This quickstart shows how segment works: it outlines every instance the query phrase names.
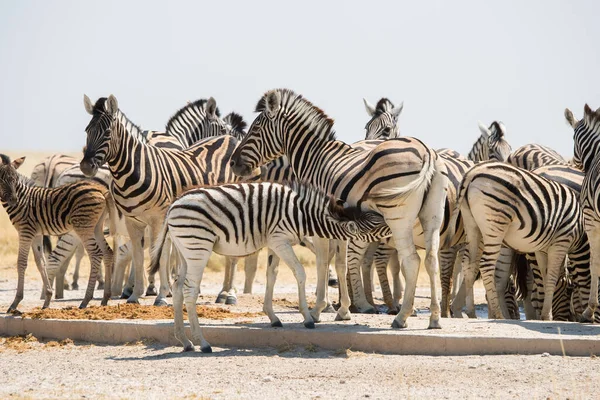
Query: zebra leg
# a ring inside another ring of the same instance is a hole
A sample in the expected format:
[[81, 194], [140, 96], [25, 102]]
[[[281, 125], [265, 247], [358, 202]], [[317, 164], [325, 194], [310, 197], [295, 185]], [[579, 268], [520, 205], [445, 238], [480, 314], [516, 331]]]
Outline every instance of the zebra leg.
[[[329, 245], [329, 239], [314, 237], [313, 242], [316, 252], [317, 278], [317, 296], [316, 303], [311, 313], [314, 322], [320, 322], [320, 315], [327, 305], [327, 280]], [[338, 316], [340, 312], [338, 309]]]
[[79, 307], [81, 309], [86, 308], [89, 302], [93, 297], [98, 272], [101, 267], [103, 256], [102, 250], [93, 235], [89, 234], [85, 231], [81, 232], [77, 232], [81, 240], [84, 244], [90, 260], [90, 275], [84, 297]]
[[187, 337], [185, 333], [184, 326], [183, 304], [184, 302], [184, 284], [186, 283], [187, 265], [185, 258], [180, 257], [180, 263], [178, 273], [173, 286], [173, 298], [174, 320], [174, 333], [175, 337], [184, 347], [185, 352], [194, 350], [193, 344]]
[[78, 243], [75, 248], [75, 269], [74, 269], [72, 285], [71, 286], [72, 290], [78, 290], [79, 288], [78, 284], [79, 274], [81, 262], [85, 254], [85, 250], [83, 245], [82, 245], [77, 237], [73, 237]]
[[194, 260], [188, 259], [186, 279], [183, 290], [183, 294], [192, 334], [192, 341], [196, 343], [200, 343], [202, 353], [211, 353], [212, 349], [209, 343], [205, 340], [199, 323], [196, 305], [199, 293], [199, 288], [202, 278], [203, 272], [212, 251], [213, 244], [206, 243], [202, 249], [194, 252]]
[[[499, 256], [496, 263], [494, 275], [496, 290], [498, 294], [498, 304], [504, 319], [512, 319], [511, 313], [509, 310], [506, 297], [511, 295], [506, 292], [509, 285], [512, 259], [514, 251], [506, 246], [502, 246], [500, 249]], [[512, 304], [514, 301], [514, 294], [511, 301]]]
[[[103, 216], [95, 227], [94, 236], [95, 242], [100, 249], [102, 254], [102, 260], [104, 264], [106, 283], [103, 288], [104, 291], [101, 306], [106, 306], [111, 297], [111, 287], [112, 273], [114, 266], [114, 255], [112, 250], [105, 238], [104, 233], [104, 218]], [[97, 269], [101, 271], [101, 267]]]
[[463, 267], [463, 261], [465, 260], [466, 246], [462, 246], [457, 255], [455, 260], [452, 278], [451, 294], [450, 313], [453, 318], [463, 318], [462, 309], [465, 305], [465, 289]]
[[[400, 300], [402, 299], [405, 289], [403, 279], [401, 276], [402, 270], [398, 253], [395, 248], [390, 260], [390, 272], [392, 276], [393, 282], [393, 301], [394, 309], [396, 310], [395, 315], [400, 309]], [[404, 280], [406, 279], [404, 276]]]
[[[133, 281], [131, 283], [127, 294], [123, 289], [123, 285], [125, 277], [125, 273], [132, 260], [132, 246], [131, 241], [126, 241], [128, 242], [120, 246], [119, 246], [115, 264], [114, 276], [112, 284], [112, 288], [111, 292], [115, 294], [121, 293], [122, 289], [124, 294], [128, 296], [120, 298], [127, 298], [131, 295], [133, 286]], [[133, 269], [130, 269], [130, 276]], [[128, 279], [129, 281], [129, 274]]]
[[269, 317], [272, 327], [281, 327], [283, 326], [280, 320], [276, 315], [273, 310], [273, 306], [272, 302], [273, 298], [274, 287], [278, 273], [279, 261], [280, 260], [276, 253], [269, 249], [268, 259], [267, 274], [267, 283], [264, 300], [263, 308], [263, 312]]
[[457, 254], [457, 247], [450, 247], [452, 248], [440, 250], [440, 275], [442, 291], [441, 304], [441, 318], [447, 318], [449, 314], [450, 299], [449, 297], [451, 288], [455, 262]]
[[45, 300], [42, 308], [46, 309], [49, 305], [52, 296], [52, 287], [49, 279], [47, 274], [46, 265], [46, 261], [43, 248], [43, 237], [40, 235], [34, 237], [32, 244], [33, 251], [36, 264], [42, 278], [46, 292]]
[[533, 301], [534, 291], [534, 278], [532, 264], [530, 258], [533, 258], [535, 263], [535, 255], [526, 254], [527, 264], [527, 274], [526, 278], [527, 292], [527, 296], [523, 299], [523, 303], [525, 311], [525, 318], [528, 320], [532, 320], [536, 319], [536, 312]]
[[595, 322], [595, 312], [599, 305], [598, 296], [598, 280], [600, 276], [600, 222], [593, 221], [591, 226], [586, 225], [586, 232], [588, 237], [590, 248], [590, 276], [591, 274], [590, 291], [588, 305], [582, 315], [581, 321], [584, 322], [586, 321]]
[[[545, 295], [542, 310], [542, 320], [552, 320], [552, 311], [554, 291], [566, 256], [566, 249], [559, 248], [556, 246], [551, 246], [548, 250], [546, 260], [540, 259], [541, 251], [535, 254], [542, 271], [547, 270], [544, 278], [544, 289]], [[542, 267], [542, 262], [546, 261], [546, 268]]]
[[145, 227], [146, 226], [132, 219], [128, 218], [125, 221], [128, 233], [132, 243], [132, 268], [134, 276], [134, 284], [131, 296], [128, 298], [127, 303], [135, 303], [139, 304], [139, 299], [144, 293], [145, 281], [144, 258], [143, 244]]
[[47, 269], [51, 286], [56, 272], [54, 271], [58, 271], [56, 278], [56, 289], [55, 298], [60, 299], [64, 298], [64, 278], [70, 262], [75, 252], [81, 247], [80, 242], [78, 237], [72, 233], [68, 233], [67, 235], [64, 235], [58, 240], [57, 245], [54, 250], [49, 256]]
[[353, 295], [353, 304], [359, 313], [364, 313], [371, 314], [376, 312], [374, 307], [367, 299], [366, 295], [367, 287], [363, 284], [360, 273], [360, 268], [370, 243], [363, 242], [356, 240], [350, 240], [348, 244], [348, 275], [350, 279], [351, 288]]
[[234, 274], [234, 270], [236, 266], [236, 258], [225, 256], [225, 270], [223, 284], [222, 288], [215, 302], [218, 303], [226, 303], [229, 297], [229, 293], [233, 285]]
[[374, 242], [369, 244], [361, 262], [361, 269], [363, 285], [365, 292], [366, 301], [369, 302], [376, 310], [376, 307], [373, 296], [373, 282], [371, 277], [374, 255], [379, 246], [379, 242]]
[[465, 258], [463, 264], [463, 281], [465, 289], [465, 297], [466, 313], [468, 318], [477, 318], [475, 308], [473, 288], [477, 273], [479, 270], [479, 261], [481, 257], [482, 249], [481, 234], [477, 227], [477, 231], [470, 232], [469, 240], [467, 249], [465, 252]]
[[245, 272], [244, 294], [252, 294], [252, 289], [253, 285], [256, 275], [257, 271], [258, 261], [259, 252], [258, 251], [250, 255], [245, 258], [244, 268]]
[[393, 275], [398, 274], [400, 269], [397, 258], [397, 254], [395, 250], [386, 244], [382, 243], [378, 248], [374, 257], [375, 261], [375, 269], [377, 273], [381, 288], [384, 302], [388, 308], [388, 315], [396, 315], [399, 310], [399, 305], [394, 296], [397, 288], [394, 286], [394, 293], [392, 293], [389, 283], [387, 271], [388, 265], [390, 263], [390, 259], [395, 259], [392, 263], [397, 265], [397, 270], [392, 272], [393, 279], [395, 285], [397, 277]]
[[237, 290], [235, 286], [235, 277], [237, 270], [237, 266], [239, 259], [238, 257], [231, 257], [230, 261], [231, 265], [230, 270], [230, 281], [228, 285], [228, 290], [226, 299], [225, 304], [228, 305], [237, 305]]
[[23, 298], [24, 292], [24, 281], [25, 273], [27, 266], [28, 256], [31, 245], [33, 238], [28, 234], [23, 233], [19, 231], [19, 248], [17, 264], [18, 272], [18, 280], [17, 289], [14, 301], [8, 309], [7, 313], [12, 313], [21, 314], [17, 309], [20, 302]]
[[504, 319], [503, 314], [500, 308], [499, 294], [496, 289], [495, 276], [495, 269], [502, 247], [503, 237], [487, 235], [483, 234], [483, 249], [480, 260], [480, 271], [486, 292], [488, 303], [488, 319]]
[[335, 240], [330, 243], [336, 247], [336, 258], [335, 265], [338, 278], [339, 294], [339, 305], [340, 305], [335, 318], [336, 321], [347, 320], [351, 320], [350, 309], [350, 295], [348, 285], [348, 279], [346, 279], [348, 270], [347, 259], [347, 242]]
[[292, 246], [288, 243], [284, 243], [273, 246], [273, 250], [277, 255], [280, 258], [291, 268], [297, 282], [299, 301], [299, 310], [304, 318], [304, 325], [306, 328], [313, 329], [315, 328], [315, 324], [309, 311], [306, 296], [306, 292], [305, 288], [306, 282], [306, 274], [303, 266], [298, 259], [293, 250]]

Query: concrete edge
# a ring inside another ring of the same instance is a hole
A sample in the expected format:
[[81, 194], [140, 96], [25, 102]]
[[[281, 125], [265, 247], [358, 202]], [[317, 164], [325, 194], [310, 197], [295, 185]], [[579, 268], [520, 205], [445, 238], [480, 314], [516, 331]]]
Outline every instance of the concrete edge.
[[[600, 354], [600, 340], [588, 338], [519, 338], [505, 337], [416, 334], [395, 334], [391, 331], [379, 331], [371, 332], [311, 330], [293, 327], [275, 328], [264, 328], [240, 325], [231, 326], [203, 325], [203, 334], [212, 346], [250, 348], [289, 345], [305, 346], [311, 344], [327, 350], [349, 349], [371, 353], [385, 353], [409, 355], [429, 355], [433, 356], [518, 354], [522, 355], [548, 353], [552, 355], [562, 355], [564, 350], [566, 356], [589, 356], [593, 354]], [[138, 321], [116, 320], [108, 321], [86, 320], [23, 319], [19, 317], [7, 316], [0, 316], [0, 335], [8, 336], [25, 335], [30, 333], [39, 338], [55, 339], [60, 340], [69, 338], [74, 340], [106, 344], [118, 345], [145, 339], [152, 339], [162, 344], [180, 346], [173, 333], [173, 323], [165, 321]], [[189, 327], [185, 327], [189, 338]]]

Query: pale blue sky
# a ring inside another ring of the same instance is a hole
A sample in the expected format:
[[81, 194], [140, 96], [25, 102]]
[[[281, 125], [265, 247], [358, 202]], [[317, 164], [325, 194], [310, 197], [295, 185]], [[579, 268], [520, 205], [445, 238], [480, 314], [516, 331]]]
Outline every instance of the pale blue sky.
[[209, 1], [18, 1], [0, 0], [0, 147], [7, 150], [79, 151], [85, 142], [84, 129], [89, 120], [82, 103], [84, 92], [94, 99], [114, 93], [123, 112], [144, 129], [163, 129], [168, 118], [187, 101], [214, 96], [223, 112], [236, 110], [251, 122], [255, 104], [265, 90], [285, 86], [303, 94], [335, 119], [338, 138], [350, 142], [362, 139], [367, 118], [362, 102], [362, 96], [374, 103], [381, 96], [406, 103], [401, 118], [401, 134], [419, 137], [432, 147], [450, 147], [466, 153], [478, 134], [477, 121], [503, 120], [513, 148], [532, 141], [547, 144], [569, 157], [572, 153], [572, 130], [564, 123], [563, 110], [568, 106], [581, 118], [584, 102], [600, 108], [599, 74], [600, 1], [296, 1]]

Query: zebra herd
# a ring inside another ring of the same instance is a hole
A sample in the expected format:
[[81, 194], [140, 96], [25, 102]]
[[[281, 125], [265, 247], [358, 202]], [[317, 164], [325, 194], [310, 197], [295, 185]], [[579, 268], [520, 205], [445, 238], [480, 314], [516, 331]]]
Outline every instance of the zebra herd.
[[[412, 312], [421, 258], [416, 249], [423, 249], [431, 291], [429, 328], [440, 329], [440, 317], [462, 317], [463, 305], [469, 317], [475, 317], [473, 285], [479, 273], [485, 287], [490, 318], [520, 318], [517, 300], [522, 300], [527, 319], [596, 320], [600, 266], [600, 111], [585, 106], [583, 119], [577, 120], [567, 108], [564, 115], [574, 131], [574, 158], [569, 161], [545, 146], [530, 143], [512, 152], [503, 123], [479, 124], [480, 134], [466, 158], [451, 149], [433, 149], [418, 139], [400, 135], [399, 120], [403, 107], [383, 98], [374, 105], [363, 100], [368, 116], [365, 140], [350, 145], [336, 139], [332, 119], [301, 95], [285, 88], [268, 91], [256, 105], [257, 116], [248, 128], [242, 117], [234, 112], [222, 118], [214, 98], [189, 102], [168, 121], [165, 131], [143, 131], [122, 112], [114, 95], [94, 102], [84, 95], [84, 106], [90, 117], [82, 161], [59, 155], [48, 158], [34, 169], [31, 180], [16, 171], [23, 161], [2, 156], [0, 168], [0, 199], [19, 235], [18, 290], [9, 312], [16, 312], [23, 295], [24, 275], [30, 247], [44, 283], [44, 308], [49, 305], [55, 279], [57, 297], [63, 295], [65, 269], [74, 253], [80, 261], [84, 247], [90, 257], [92, 270], [82, 308], [91, 300], [97, 279], [102, 283], [101, 260], [105, 265], [103, 306], [120, 291], [132, 304], [145, 294], [156, 295], [155, 305], [163, 305], [172, 290], [176, 336], [188, 351], [194, 348], [183, 332], [183, 304], [187, 307], [194, 342], [199, 343], [202, 351], [210, 351], [194, 311], [204, 268], [212, 252], [226, 256], [225, 280], [218, 301], [235, 303], [234, 275], [238, 258], [247, 256], [245, 293], [252, 290], [258, 249], [270, 249], [264, 309], [273, 326], [282, 326], [271, 305], [280, 258], [291, 268], [298, 283], [299, 307], [306, 327], [312, 328], [330, 302], [328, 298], [329, 264], [334, 254], [340, 296], [336, 320], [350, 320], [352, 312], [375, 312], [371, 271], [374, 263], [389, 313], [396, 315], [391, 326], [404, 329]], [[309, 311], [305, 291], [306, 275], [291, 246], [303, 242], [315, 251], [317, 270], [317, 304]], [[146, 278], [143, 249], [151, 247], [151, 267]], [[60, 236], [54, 250], [49, 249], [43, 235]], [[157, 294], [153, 280], [157, 272], [161, 282]], [[114, 238], [112, 250], [105, 239], [106, 233]], [[131, 260], [130, 274], [124, 274]]]

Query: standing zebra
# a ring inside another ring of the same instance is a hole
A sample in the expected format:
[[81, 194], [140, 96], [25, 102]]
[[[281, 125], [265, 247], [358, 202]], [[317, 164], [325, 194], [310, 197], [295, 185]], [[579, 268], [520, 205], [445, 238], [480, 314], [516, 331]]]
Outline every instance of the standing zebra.
[[376, 106], [371, 105], [366, 99], [363, 99], [367, 113], [371, 118], [367, 123], [365, 127], [366, 131], [366, 140], [385, 140], [391, 138], [396, 138], [400, 136], [398, 118], [403, 109], [403, 102], [396, 106], [387, 98], [382, 98], [377, 102]]
[[578, 121], [573, 117], [573, 113], [568, 109], [565, 110], [565, 117], [574, 130], [574, 151], [573, 162], [584, 171], [585, 175], [581, 190], [581, 200], [585, 230], [589, 239], [591, 255], [591, 287], [588, 306], [582, 315], [585, 320], [592, 321], [598, 305], [598, 281], [600, 274], [600, 153], [600, 108], [594, 111], [585, 103], [583, 118]]
[[566, 255], [576, 251], [585, 244], [581, 211], [576, 193], [563, 185], [543, 178], [528, 171], [501, 162], [485, 162], [477, 165], [466, 173], [461, 184], [457, 205], [460, 209], [467, 238], [469, 259], [465, 273], [465, 282], [467, 294], [467, 314], [474, 318], [473, 287], [474, 276], [478, 265], [481, 272], [490, 308], [489, 313], [491, 318], [504, 318], [499, 305], [494, 273], [503, 242], [517, 251], [528, 253], [535, 252], [541, 271], [546, 271], [544, 278], [544, 289], [545, 295], [541, 317], [545, 320], [551, 319], [552, 304], [554, 289]]
[[[232, 158], [231, 166], [236, 174], [247, 176], [256, 168], [282, 155], [287, 157], [297, 177], [352, 205], [380, 212], [391, 229], [399, 255], [402, 259], [406, 273], [406, 291], [401, 309], [393, 323], [393, 327], [404, 328], [408, 317], [412, 312], [420, 259], [413, 241], [413, 226], [416, 219], [420, 219], [425, 232], [426, 254], [425, 265], [430, 276], [431, 292], [431, 309], [430, 328], [440, 328], [439, 319], [440, 309], [437, 297], [438, 252], [447, 182], [445, 166], [434, 151], [417, 139], [406, 137], [379, 142], [370, 150], [355, 148], [336, 140], [332, 129], [333, 121], [321, 110], [291, 90], [277, 89], [269, 92], [257, 103], [256, 111], [260, 113], [249, 128], [249, 133], [237, 148]], [[319, 321], [320, 313], [326, 306], [325, 296], [327, 271], [325, 261], [329, 242], [316, 238], [318, 278], [317, 303], [311, 314], [315, 321]], [[350, 319], [348, 289], [344, 279], [340, 279], [341, 302], [337, 318]], [[336, 264], [338, 276], [346, 276], [345, 266]]]
[[[307, 305], [305, 290], [306, 277], [304, 268], [295, 255], [292, 245], [299, 243], [299, 239], [306, 236], [315, 236], [334, 239], [347, 239], [355, 236], [363, 240], [372, 240], [373, 235], [390, 234], [382, 216], [373, 212], [362, 212], [358, 209], [345, 209], [337, 205], [333, 199], [316, 188], [297, 183], [290, 186], [270, 182], [260, 183], [231, 184], [190, 190], [173, 202], [168, 211], [163, 229], [158, 240], [158, 245], [153, 256], [152, 269], [157, 270], [163, 245], [168, 235], [182, 258], [173, 292], [175, 318], [175, 337], [183, 344], [185, 351], [194, 350], [193, 344], [186, 337], [183, 328], [183, 302], [185, 301], [194, 341], [200, 342], [202, 352], [212, 352], [211, 347], [202, 335], [196, 311], [196, 303], [204, 269], [212, 252], [232, 256], [242, 256], [254, 253], [267, 246], [292, 269], [298, 285], [299, 309], [304, 318], [304, 326], [311, 329], [315, 326]], [[272, 326], [283, 326], [273, 311], [272, 299], [277, 270], [270, 262], [267, 278], [264, 311], [269, 317]]]
[[507, 162], [515, 166], [532, 171], [539, 167], [551, 165], [567, 165], [567, 161], [557, 152], [549, 147], [537, 144], [528, 144], [518, 148], [508, 157]]
[[[142, 142], [141, 131], [119, 110], [116, 98], [112, 95], [107, 98], [100, 98], [94, 105], [86, 95], [84, 101], [85, 110], [93, 117], [86, 128], [87, 143], [80, 166], [83, 173], [87, 176], [94, 176], [100, 165], [107, 163], [113, 178], [111, 190], [118, 208], [126, 218], [126, 225], [132, 244], [132, 260], [135, 271], [135, 282], [133, 294], [129, 297], [128, 302], [137, 303], [139, 298], [144, 293], [143, 240], [145, 227], [149, 225], [153, 244], [158, 235], [167, 209], [176, 196], [188, 188], [200, 185], [210, 185], [227, 182], [234, 182], [236, 178], [229, 166], [229, 161], [238, 140], [230, 136], [220, 136], [202, 141], [182, 151], [157, 148]], [[164, 251], [160, 272], [161, 284], [159, 294], [155, 301], [156, 306], [166, 304], [165, 298], [169, 290], [167, 267], [168, 255]]]
[[[17, 312], [18, 305], [23, 298], [24, 280], [29, 250], [33, 248], [36, 263], [46, 290], [44, 307], [48, 307], [52, 294], [50, 283], [56, 272], [55, 270], [46, 271], [46, 262], [42, 247], [42, 235], [63, 235], [73, 230], [84, 244], [90, 258], [91, 272], [86, 294], [79, 308], [85, 308], [92, 298], [100, 263], [104, 261], [106, 278], [110, 281], [113, 259], [112, 251], [104, 239], [104, 221], [107, 210], [111, 211], [112, 199], [107, 189], [95, 183], [84, 181], [55, 188], [35, 187], [32, 181], [15, 171], [24, 161], [24, 157], [11, 162], [7, 156], [0, 154], [0, 199], [19, 235], [18, 272], [18, 283], [16, 297], [7, 312]], [[110, 285], [105, 285], [102, 305], [106, 305], [110, 297]]]

